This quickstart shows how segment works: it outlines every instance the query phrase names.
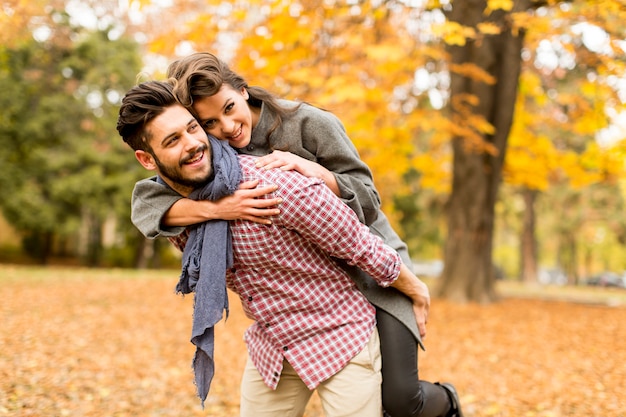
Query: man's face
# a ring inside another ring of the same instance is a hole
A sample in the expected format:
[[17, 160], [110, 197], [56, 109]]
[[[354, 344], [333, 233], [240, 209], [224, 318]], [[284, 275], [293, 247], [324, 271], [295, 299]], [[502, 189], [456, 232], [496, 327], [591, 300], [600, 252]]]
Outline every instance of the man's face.
[[135, 152], [136, 157], [145, 168], [151, 170], [156, 170], [166, 183], [182, 195], [186, 196], [194, 189], [206, 184], [212, 174], [211, 150], [206, 134], [189, 111], [179, 105], [175, 105], [168, 108], [160, 115], [147, 124], [147, 129], [150, 134], [149, 142], [152, 152], [139, 151]]

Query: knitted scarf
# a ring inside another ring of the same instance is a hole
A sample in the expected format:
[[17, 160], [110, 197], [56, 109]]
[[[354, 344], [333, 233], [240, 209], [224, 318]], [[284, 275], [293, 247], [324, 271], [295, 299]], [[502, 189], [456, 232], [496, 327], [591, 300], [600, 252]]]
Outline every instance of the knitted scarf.
[[[226, 271], [232, 264], [233, 260], [231, 236], [228, 222], [224, 220], [213, 220], [188, 227], [189, 236], [183, 253], [182, 270], [176, 289], [177, 293], [187, 294], [191, 292], [195, 292], [191, 341], [196, 347], [193, 363], [197, 393], [201, 400], [203, 408], [214, 373], [214, 325], [221, 320], [224, 309], [228, 313], [228, 301], [225, 277]], [[201, 188], [194, 190], [188, 197], [197, 200], [216, 200], [224, 196], [232, 194], [238, 187], [242, 177], [241, 171], [236, 152], [225, 141], [221, 141], [209, 136], [209, 140], [212, 151], [212, 159], [214, 178]]]

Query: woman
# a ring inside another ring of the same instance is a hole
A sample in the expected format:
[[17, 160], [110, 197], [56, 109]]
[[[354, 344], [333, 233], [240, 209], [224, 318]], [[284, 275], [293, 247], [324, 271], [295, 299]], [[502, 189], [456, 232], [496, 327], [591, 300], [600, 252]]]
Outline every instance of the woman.
[[[307, 104], [278, 99], [263, 88], [251, 86], [214, 55], [207, 53], [197, 53], [172, 63], [168, 69], [168, 76], [177, 80], [175, 92], [181, 103], [191, 110], [207, 133], [227, 142], [239, 152], [259, 156], [256, 166], [300, 171], [305, 176], [321, 178], [335, 194], [342, 198], [370, 229], [398, 252], [407, 266], [411, 263], [406, 246], [397, 235], [380, 209], [380, 200], [369, 169], [360, 159], [341, 122], [333, 114]], [[435, 384], [418, 380], [417, 347], [425, 333], [425, 328], [418, 330], [410, 299], [392, 289], [382, 289], [363, 273], [346, 265], [357, 285], [376, 308], [383, 364], [383, 404], [388, 415], [393, 417], [410, 416], [462, 416], [456, 390], [449, 384]], [[272, 190], [253, 190], [254, 184], [246, 184], [236, 195], [221, 203], [195, 202], [170, 193], [151, 180], [137, 183], [133, 197], [133, 222], [146, 235], [152, 237], [181, 231], [179, 227], [215, 218], [230, 220], [240, 218], [264, 223], [270, 221], [263, 216], [275, 214], [275, 200], [253, 199]], [[155, 207], [164, 207], [160, 212]]]

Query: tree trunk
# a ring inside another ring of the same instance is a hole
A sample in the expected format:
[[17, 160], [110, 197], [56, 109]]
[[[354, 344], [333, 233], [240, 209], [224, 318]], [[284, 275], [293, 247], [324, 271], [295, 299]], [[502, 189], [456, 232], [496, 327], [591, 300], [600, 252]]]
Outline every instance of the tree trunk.
[[[510, 16], [501, 10], [485, 15], [486, 0], [465, 0], [453, 2], [449, 19], [468, 27], [476, 28], [478, 23], [490, 21], [500, 26], [503, 31], [498, 35], [485, 36], [479, 40], [468, 39], [466, 45], [450, 47], [451, 64], [458, 65], [470, 63], [479, 67], [496, 79], [492, 85], [451, 71], [451, 117], [457, 127], [453, 137], [453, 184], [448, 206], [448, 232], [444, 253], [445, 265], [437, 295], [456, 301], [489, 302], [495, 300], [495, 280], [492, 261], [495, 204], [501, 179], [501, 172], [514, 111], [521, 63], [522, 33], [513, 34], [509, 26]], [[468, 111], [475, 115], [480, 115], [495, 127], [494, 134], [487, 134], [477, 130], [468, 120]], [[529, 0], [515, 2], [514, 12], [529, 7]], [[473, 146], [477, 134], [482, 138], [482, 146]]]
[[102, 222], [94, 215], [90, 215], [91, 219], [90, 226], [88, 230], [88, 242], [86, 259], [85, 259], [87, 266], [92, 267], [99, 266], [102, 258], [103, 249], [102, 244]]
[[525, 209], [523, 215], [523, 220], [520, 250], [520, 274], [522, 282], [529, 284], [533, 284], [538, 282], [537, 277], [538, 270], [537, 253], [537, 241], [535, 233], [536, 220], [535, 211], [535, 204], [537, 191], [526, 188], [521, 191], [525, 205]]
[[145, 269], [149, 267], [150, 261], [154, 255], [155, 251], [155, 239], [148, 239], [142, 236], [141, 237], [137, 245], [137, 249], [135, 253], [134, 266], [138, 269]]

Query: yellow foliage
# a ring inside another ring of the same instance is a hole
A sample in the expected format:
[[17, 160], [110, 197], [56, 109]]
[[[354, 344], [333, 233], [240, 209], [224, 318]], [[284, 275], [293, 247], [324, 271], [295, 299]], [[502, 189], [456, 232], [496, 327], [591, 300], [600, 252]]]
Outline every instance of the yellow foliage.
[[380, 62], [389, 61], [399, 61], [403, 60], [406, 56], [406, 50], [399, 44], [394, 45], [381, 44], [377, 45], [369, 45], [365, 47], [365, 52], [368, 58], [375, 61], [382, 61]]
[[468, 124], [478, 131], [479, 133], [489, 135], [493, 135], [495, 132], [495, 127], [490, 123], [482, 116], [476, 115], [471, 115], [468, 119]]
[[2, 11], [0, 14], [0, 47], [14, 47], [32, 36], [30, 21], [35, 16], [40, 17], [39, 23], [44, 24], [48, 23], [45, 17], [47, 14], [44, 9], [48, 2], [41, 0], [2, 0]]
[[496, 79], [486, 71], [478, 66], [472, 63], [468, 63], [458, 64], [450, 63], [449, 66], [451, 72], [454, 72], [465, 77], [491, 85], [495, 84]]
[[485, 10], [485, 14], [489, 14], [493, 11], [500, 9], [507, 12], [512, 10], [514, 4], [513, 0], [487, 0], [487, 5]]
[[[235, 35], [222, 55], [230, 55], [231, 63], [251, 84], [265, 87], [281, 96], [310, 102], [333, 111], [344, 123], [362, 157], [371, 167], [385, 203], [396, 193], [403, 192], [402, 175], [411, 169], [419, 170], [422, 187], [448, 193], [451, 170], [450, 138], [462, 138], [464, 146], [475, 151], [497, 154], [497, 149], [484, 138], [495, 133], [494, 127], [488, 120], [473, 113], [479, 104], [477, 95], [453, 96], [449, 112], [430, 108], [423, 92], [413, 88], [415, 68], [425, 68], [433, 74], [446, 70], [478, 82], [493, 84], [497, 80], [484, 69], [472, 64], [450, 65], [445, 45], [466, 45], [467, 40], [500, 34], [503, 29], [486, 18], [474, 28], [449, 21], [415, 30], [417, 7], [405, 7], [403, 2], [392, 8], [367, 2], [282, 2], [259, 0], [232, 3], [228, 17], [215, 12], [224, 6], [222, 0], [201, 0], [202, 9], [195, 0], [173, 0], [177, 10], [194, 17], [189, 21], [178, 22], [151, 43], [151, 51], [173, 53], [181, 39], [189, 40], [197, 50], [216, 50], [225, 36]], [[515, 33], [524, 29], [525, 53], [514, 120], [505, 161], [504, 177], [507, 182], [544, 190], [553, 182], [567, 180], [578, 186], [602, 180], [623, 165], [604, 149], [582, 148], [607, 122], [605, 107], [610, 104], [618, 111], [621, 105], [613, 88], [607, 86], [609, 78], [616, 82], [626, 70], [621, 47], [623, 32], [619, 25], [625, 16], [618, 0], [576, 1], [566, 8], [547, 6], [540, 13], [514, 12], [514, 0], [488, 0], [485, 12], [505, 11]], [[583, 48], [571, 30], [572, 24], [588, 22], [611, 31], [614, 56], [596, 54]], [[557, 54], [570, 54], [575, 60], [576, 69], [564, 66], [554, 69], [536, 67], [537, 47], [540, 41], [551, 42]], [[442, 2], [430, 1], [423, 10], [440, 9]], [[578, 77], [588, 71], [596, 77]], [[572, 145], [579, 153], [566, 151]]]
[[525, 71], [520, 75], [519, 84], [520, 97], [527, 96], [535, 97], [540, 96], [545, 96], [544, 92], [542, 88], [542, 82], [538, 74], [530, 71]]
[[434, 155], [431, 153], [425, 153], [413, 157], [413, 166], [421, 172], [420, 187], [433, 190], [438, 193], [447, 194], [450, 192], [452, 171], [451, 162], [452, 157], [451, 153], [444, 155]]
[[435, 36], [441, 37], [444, 42], [450, 45], [454, 45], [461, 46], [465, 45], [467, 39], [472, 39], [476, 37], [476, 33], [474, 29], [470, 27], [464, 26], [456, 22], [447, 21], [443, 24], [433, 25], [432, 29]]
[[497, 25], [493, 23], [489, 22], [482, 22], [477, 25], [479, 32], [485, 35], [497, 35], [501, 33], [501, 28]]

